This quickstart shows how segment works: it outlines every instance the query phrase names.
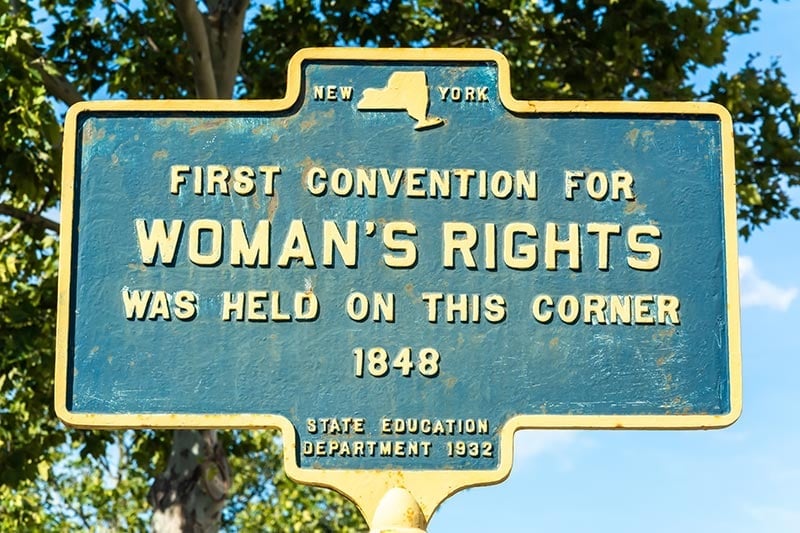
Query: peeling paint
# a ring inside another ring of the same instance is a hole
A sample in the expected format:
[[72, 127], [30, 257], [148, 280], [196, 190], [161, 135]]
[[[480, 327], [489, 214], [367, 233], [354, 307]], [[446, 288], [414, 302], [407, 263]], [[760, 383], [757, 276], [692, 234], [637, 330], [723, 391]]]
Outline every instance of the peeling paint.
[[665, 328], [661, 329], [654, 334], [653, 339], [656, 340], [666, 340], [672, 338], [676, 334], [676, 330], [675, 326], [670, 328]]
[[267, 210], [268, 220], [272, 222], [279, 206], [279, 197], [277, 191], [275, 192], [268, 202]]
[[637, 128], [633, 128], [629, 130], [630, 131], [626, 134], [626, 138], [629, 144], [633, 147], [635, 146], [639, 135], [639, 129]]
[[191, 136], [203, 132], [214, 130], [219, 128], [227, 124], [228, 120], [225, 118], [218, 118], [214, 119], [204, 120], [188, 129], [188, 134]]
[[83, 143], [88, 146], [105, 138], [106, 134], [106, 130], [102, 128], [98, 130], [95, 126], [94, 121], [89, 120], [84, 124], [83, 129]]
[[625, 136], [628, 143], [631, 147], [636, 148], [638, 147], [642, 152], [648, 152], [654, 145], [655, 134], [653, 130], [636, 128], [631, 128]]
[[300, 123], [300, 132], [305, 133], [317, 126], [317, 121], [316, 117], [312, 115], [312, 116], [305, 120]]
[[320, 163], [314, 160], [310, 156], [306, 156], [300, 163], [301, 170], [298, 177], [300, 181], [302, 189], [307, 191], [307, 186], [305, 178], [306, 175], [310, 169], [316, 166], [320, 166]]
[[626, 215], [641, 214], [646, 212], [647, 204], [634, 200], [626, 203], [623, 211]]

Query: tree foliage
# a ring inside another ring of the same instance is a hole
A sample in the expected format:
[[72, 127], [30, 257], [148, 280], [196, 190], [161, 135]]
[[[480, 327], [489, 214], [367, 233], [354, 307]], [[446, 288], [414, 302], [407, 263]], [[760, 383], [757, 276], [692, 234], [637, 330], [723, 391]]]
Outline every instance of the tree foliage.
[[55, 331], [57, 252], [56, 224], [43, 219], [43, 212], [58, 205], [60, 158], [60, 129], [55, 111], [43, 83], [43, 72], [31, 66], [31, 60], [22, 51], [41, 41], [41, 34], [30, 24], [31, 12], [29, 8], [11, 11], [7, 1], [1, 0], [0, 8], [0, 43], [4, 50], [0, 64], [0, 115], [3, 125], [0, 132], [0, 299], [0, 414], [2, 421], [0, 432], [0, 483], [4, 486], [35, 477], [39, 469], [39, 457], [47, 450], [62, 441], [51, 413], [53, 335]]
[[[739, 229], [744, 237], [773, 220], [785, 217], [800, 218], [800, 209], [791, 203], [790, 191], [800, 183], [800, 104], [787, 86], [779, 64], [754, 57], [736, 69], [724, 64], [731, 39], [756, 30], [759, 9], [748, 0], [706, 1], [624, 0], [487, 0], [475, 3], [452, 0], [281, 0], [251, 5], [245, 0], [68, 0], [0, 1], [0, 277], [0, 529], [61, 530], [79, 528], [143, 529], [149, 520], [148, 485], [168, 466], [170, 434], [163, 432], [90, 432], [65, 429], [54, 419], [52, 401], [58, 234], [61, 121], [67, 104], [94, 98], [275, 98], [284, 94], [288, 59], [300, 48], [310, 46], [391, 46], [488, 47], [505, 53], [512, 66], [512, 92], [521, 99], [629, 99], [717, 101], [729, 109], [735, 119]], [[294, 485], [284, 475], [278, 452], [280, 438], [270, 432], [230, 432], [219, 437], [232, 469], [230, 498], [221, 513], [225, 529], [328, 530], [363, 526], [353, 507], [328, 494]]]

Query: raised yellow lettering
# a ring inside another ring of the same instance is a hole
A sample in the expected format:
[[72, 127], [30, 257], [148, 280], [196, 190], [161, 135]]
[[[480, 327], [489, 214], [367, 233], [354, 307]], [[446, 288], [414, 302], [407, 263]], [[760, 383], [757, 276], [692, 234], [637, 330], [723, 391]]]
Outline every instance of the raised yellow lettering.
[[657, 244], [650, 242], [641, 242], [639, 237], [646, 236], [656, 239], [661, 238], [661, 232], [659, 228], [653, 225], [648, 224], [646, 225], [635, 225], [630, 227], [627, 234], [627, 240], [628, 246], [631, 252], [639, 254], [646, 254], [643, 258], [631, 255], [627, 256], [627, 262], [630, 267], [634, 269], [647, 271], [656, 270], [660, 264], [661, 250]]
[[417, 249], [414, 243], [409, 240], [396, 238], [396, 234], [413, 236], [417, 235], [417, 230], [415, 226], [412, 222], [402, 221], [387, 222], [383, 230], [383, 241], [386, 248], [391, 251], [401, 253], [400, 255], [388, 254], [390, 253], [383, 254], [384, 263], [388, 266], [394, 268], [411, 268], [416, 264], [417, 258]]
[[295, 219], [291, 221], [277, 265], [280, 267], [287, 267], [293, 259], [299, 260], [307, 267], [312, 268], [316, 266], [304, 224], [302, 220]]
[[557, 270], [557, 253], [567, 253], [569, 257], [569, 268], [576, 271], [580, 270], [581, 262], [579, 224], [573, 223], [568, 223], [568, 238], [565, 240], [558, 240], [558, 225], [549, 221], [546, 225], [545, 246], [545, 265], [547, 270]]
[[157, 251], [162, 264], [167, 265], [171, 265], [174, 261], [175, 254], [182, 230], [184, 224], [182, 220], [171, 220], [169, 232], [166, 228], [166, 221], [162, 219], [154, 219], [148, 232], [147, 224], [144, 219], [135, 219], [135, 225], [140, 252], [143, 264], [148, 265], [154, 265]]
[[470, 224], [462, 222], [443, 222], [443, 266], [446, 268], [454, 268], [456, 251], [460, 252], [463, 258], [465, 266], [471, 269], [475, 269], [477, 265], [472, 253], [477, 244], [478, 236], [476, 228]]

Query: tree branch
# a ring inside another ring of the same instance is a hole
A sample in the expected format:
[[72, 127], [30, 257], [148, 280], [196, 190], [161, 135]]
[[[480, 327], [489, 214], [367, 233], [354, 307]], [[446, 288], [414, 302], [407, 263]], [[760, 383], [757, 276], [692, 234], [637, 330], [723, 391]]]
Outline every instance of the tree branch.
[[217, 10], [220, 0], [203, 0], [203, 2], [206, 6], [208, 12], [212, 12], [216, 10]]
[[41, 76], [46, 89], [50, 94], [68, 105], [72, 105], [76, 103], [85, 100], [78, 90], [68, 81], [64, 75], [57, 71], [55, 67], [42, 56], [32, 60], [31, 64], [35, 70], [39, 72]]
[[193, 71], [195, 82], [197, 98], [217, 98], [217, 92], [208, 36], [207, 35], [203, 16], [198, 9], [195, 0], [174, 0], [175, 7], [188, 41], [193, 61]]
[[24, 40], [20, 40], [17, 45], [19, 49], [30, 61], [31, 67], [40, 74], [44, 85], [49, 94], [59, 99], [68, 105], [72, 105], [76, 103], [84, 100], [84, 98], [74, 85], [62, 74], [52, 62], [41, 55], [32, 44]]
[[139, 31], [151, 49], [156, 53], [160, 52], [159, 48], [155, 42], [149, 34], [143, 30], [141, 22], [128, 5], [127, 5], [121, 0], [112, 0], [114, 4], [127, 13], [129, 21], [134, 21]]
[[37, 213], [31, 213], [7, 204], [0, 203], [0, 215], [4, 215], [9, 216], [27, 224], [38, 225], [57, 233], [60, 231], [60, 224]]
[[242, 46], [244, 20], [250, 0], [231, 0], [221, 4], [216, 10], [211, 12], [208, 17], [210, 36], [212, 40], [211, 47], [218, 98], [229, 99], [233, 97], [233, 91], [239, 66]]
[[22, 221], [18, 221], [10, 230], [0, 237], [0, 245], [4, 244], [4, 243], [9, 241], [15, 234], [21, 230], [24, 224]]

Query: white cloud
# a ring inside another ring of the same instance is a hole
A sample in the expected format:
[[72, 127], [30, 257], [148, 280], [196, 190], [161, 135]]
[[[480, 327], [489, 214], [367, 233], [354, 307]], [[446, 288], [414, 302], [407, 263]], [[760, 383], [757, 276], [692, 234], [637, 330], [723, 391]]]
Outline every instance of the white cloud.
[[[556, 455], [562, 458], [566, 457], [565, 452], [567, 448], [574, 444], [577, 439], [578, 431], [570, 430], [537, 430], [535, 431], [520, 431], [516, 433], [514, 445], [514, 460], [515, 466], [525, 462], [529, 462], [538, 457], [544, 455]], [[569, 468], [569, 464], [562, 464], [565, 468]]]
[[800, 531], [800, 513], [797, 509], [784, 507], [773, 505], [748, 505], [743, 508], [749, 516], [759, 524], [759, 531], [782, 532], [793, 532]]
[[755, 266], [753, 259], [748, 256], [740, 256], [739, 261], [739, 271], [742, 307], [766, 307], [780, 311], [786, 311], [798, 294], [798, 287], [780, 287], [761, 277]]

